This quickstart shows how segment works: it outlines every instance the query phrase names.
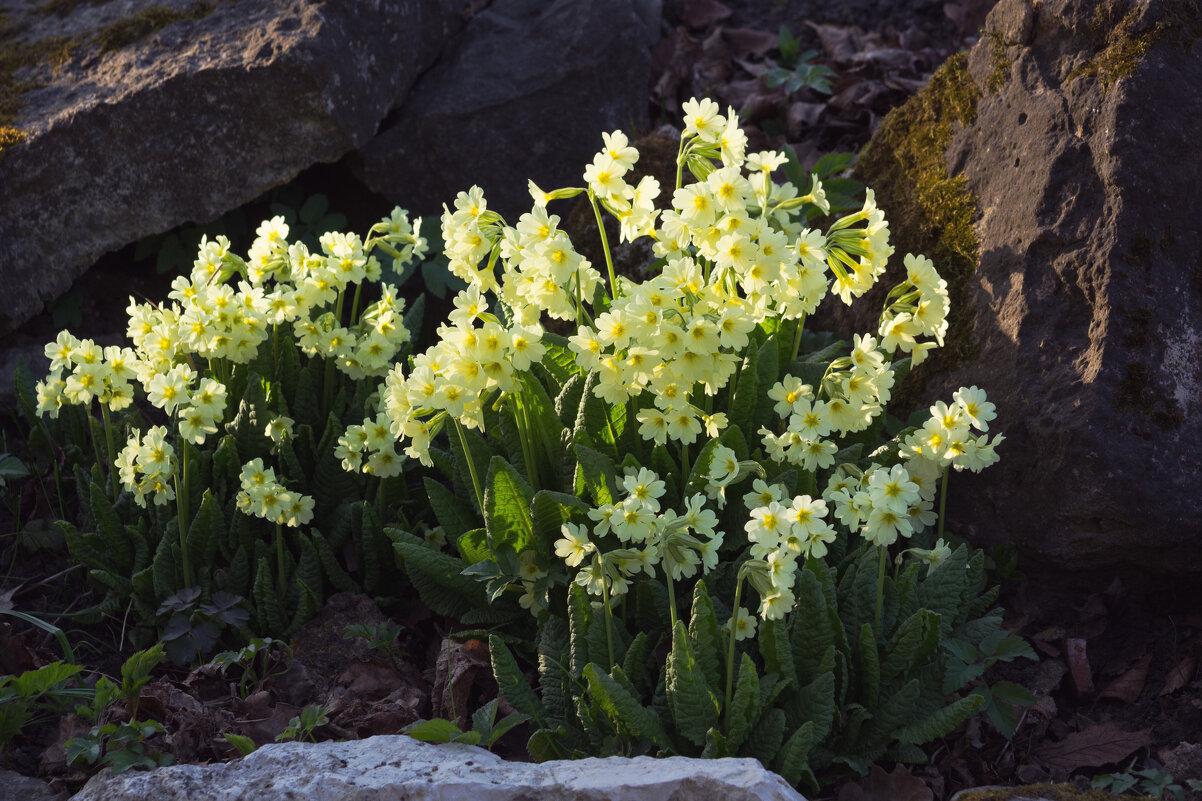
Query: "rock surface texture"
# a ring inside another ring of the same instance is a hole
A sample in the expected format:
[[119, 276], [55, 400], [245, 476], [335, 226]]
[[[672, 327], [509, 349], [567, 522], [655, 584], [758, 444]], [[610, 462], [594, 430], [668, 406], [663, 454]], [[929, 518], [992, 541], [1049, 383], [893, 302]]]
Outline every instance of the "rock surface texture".
[[[949, 276], [954, 304], [950, 354], [917, 371], [921, 400], [948, 399], [960, 385], [979, 385], [997, 402], [996, 428], [1006, 434], [999, 464], [980, 476], [953, 475], [949, 528], [980, 543], [1012, 542], [1053, 566], [1072, 570], [1202, 572], [1202, 269], [1202, 161], [1197, 157], [1196, 128], [1202, 112], [1202, 11], [1190, 0], [1079, 2], [1075, 0], [1002, 0], [989, 15], [984, 34], [966, 58], [946, 65], [923, 94], [893, 114], [916, 123], [906, 132], [886, 119], [862, 159], [862, 178], [883, 188], [878, 198], [892, 221], [905, 217], [907, 206], [927, 209], [927, 231], [895, 224], [898, 255], [921, 246]], [[970, 230], [955, 230], [955, 208], [966, 197], [977, 206]], [[921, 166], [923, 144], [939, 148], [938, 170]], [[975, 233], [980, 263], [962, 257]]]
[[386, 120], [379, 135], [353, 158], [354, 167], [366, 185], [417, 213], [437, 213], [473, 184], [481, 185], [491, 208], [512, 219], [532, 206], [526, 183], [531, 179], [544, 188], [582, 185], [583, 168], [602, 147], [601, 132], [622, 129], [633, 138], [645, 125], [652, 45], [660, 38], [661, 0], [554, 0], [497, 0], [471, 19], [455, 46], [420, 80], [409, 100]]
[[101, 774], [91, 779], [74, 801], [236, 801], [243, 798], [265, 801], [304, 798], [308, 801], [364, 801], [386, 798], [449, 801], [663, 801], [805, 801], [780, 777], [766, 770], [754, 759], [693, 760], [679, 757], [659, 760], [646, 757], [555, 761], [539, 764], [505, 762], [486, 750], [461, 744], [431, 745], [403, 736], [381, 736], [353, 742], [308, 744], [292, 743], [266, 746], [242, 759], [227, 764], [174, 766], [145, 773]]
[[315, 163], [332, 161], [368, 141], [387, 112], [401, 99], [462, 23], [451, 0], [349, 0], [330, 4], [305, 0], [249, 0], [197, 3], [186, 0], [125, 0], [103, 4], [78, 3], [63, 17], [50, 10], [65, 4], [2, 0], [5, 51], [29, 56], [10, 75], [0, 75], [0, 96], [22, 88], [0, 157], [0, 279], [8, 301], [0, 308], [0, 335], [40, 312], [44, 303], [60, 295], [100, 254], [187, 221], [206, 222], [288, 180]]

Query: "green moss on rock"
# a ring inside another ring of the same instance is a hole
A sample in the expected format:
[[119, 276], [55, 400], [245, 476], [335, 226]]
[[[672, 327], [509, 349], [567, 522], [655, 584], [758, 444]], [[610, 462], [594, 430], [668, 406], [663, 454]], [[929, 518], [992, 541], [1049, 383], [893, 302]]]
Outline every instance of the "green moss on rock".
[[[966, 288], [979, 263], [980, 244], [974, 227], [978, 207], [976, 196], [967, 188], [965, 176], [949, 176], [944, 155], [957, 128], [973, 123], [981, 91], [968, 72], [966, 52], [952, 56], [917, 95], [887, 115], [858, 160], [855, 177], [875, 189], [878, 205], [885, 210], [897, 253], [921, 253], [931, 258], [943, 279], [947, 280], [952, 309], [945, 347], [932, 353], [923, 375], [944, 371], [976, 356], [978, 348], [970, 341], [971, 327]], [[895, 258], [883, 284], [889, 286], [901, 277], [901, 258]], [[903, 397], [921, 389], [909, 383]], [[898, 399], [905, 406], [907, 396]]]
[[[178, 21], [200, 19], [213, 12], [219, 2], [197, 2], [181, 12], [162, 6], [155, 6], [106, 26], [90, 34], [76, 37], [54, 36], [30, 42], [19, 40], [20, 27], [0, 14], [0, 155], [8, 148], [25, 140], [26, 134], [15, 125], [26, 94], [45, 85], [42, 81], [28, 78], [17, 79], [18, 72], [44, 65], [55, 71], [70, 60], [78, 48], [97, 45], [102, 52], [112, 52], [133, 44]], [[37, 9], [37, 13], [62, 15], [91, 0], [53, 0]]]

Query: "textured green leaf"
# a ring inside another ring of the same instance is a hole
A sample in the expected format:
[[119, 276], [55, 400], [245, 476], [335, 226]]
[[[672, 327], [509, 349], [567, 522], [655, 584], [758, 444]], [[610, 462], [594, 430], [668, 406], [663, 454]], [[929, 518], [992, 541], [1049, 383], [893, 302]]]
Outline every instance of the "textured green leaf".
[[544, 332], [541, 342], [545, 348], [545, 352], [540, 364], [553, 375], [558, 383], [562, 386], [575, 376], [583, 377], [586, 373], [576, 361], [575, 355], [571, 350], [565, 337], [551, 332]]
[[728, 414], [730, 422], [745, 430], [754, 430], [752, 426], [755, 418], [759, 385], [758, 354], [755, 348], [748, 348], [746, 355], [736, 375], [734, 392], [731, 400]]
[[485, 490], [485, 517], [486, 529], [493, 552], [498, 553], [506, 547], [516, 554], [520, 554], [534, 544], [534, 533], [530, 510], [533, 493], [530, 486], [510, 463], [500, 457], [493, 457], [490, 463]]
[[699, 758], [706, 759], [718, 759], [726, 757], [730, 755], [731, 751], [730, 747], [722, 733], [715, 728], [711, 728], [706, 732], [705, 745]]
[[622, 659], [622, 665], [623, 673], [629, 678], [637, 693], [642, 694], [650, 690], [646, 682], [649, 641], [645, 632], [640, 631], [634, 637]]
[[856, 665], [861, 699], [868, 709], [875, 709], [879, 700], [880, 688], [880, 672], [879, 653], [874, 630], [871, 624], [867, 622], [861, 625], [857, 642]]
[[547, 490], [541, 490], [533, 496], [531, 507], [532, 525], [536, 550], [540, 555], [550, 555], [554, 549], [554, 542], [562, 536], [561, 526], [571, 520], [573, 511], [585, 516], [591, 507], [575, 495]]
[[795, 588], [797, 606], [789, 621], [791, 652], [799, 684], [811, 681], [819, 675], [819, 667], [825, 656], [827, 649], [834, 644], [835, 638], [830, 619], [825, 612], [828, 605], [817, 576], [808, 565], [799, 571]]
[[778, 754], [777, 772], [792, 786], [797, 786], [809, 770], [808, 755], [813, 745], [815, 739], [815, 725], [813, 721], [808, 721], [794, 732], [785, 743]]
[[814, 724], [814, 740], [819, 743], [830, 732], [837, 712], [835, 693], [835, 678], [832, 670], [823, 674], [799, 689], [795, 695], [789, 711], [794, 714], [796, 722], [809, 721]]
[[785, 714], [778, 706], [766, 710], [752, 730], [745, 746], [744, 751], [757, 759], [764, 765], [770, 765], [780, 750], [784, 737], [786, 722]]
[[573, 375], [563, 384], [554, 401], [554, 408], [555, 412], [564, 426], [574, 426], [586, 380], [582, 374]]
[[170, 535], [165, 533], [160, 540], [151, 566], [154, 590], [158, 601], [161, 602], [179, 590], [181, 582], [177, 575], [176, 567], [179, 562], [178, 555], [178, 546], [173, 546]]
[[569, 587], [569, 632], [570, 640], [568, 653], [570, 670], [573, 678], [578, 679], [582, 678], [584, 666], [589, 662], [589, 630], [593, 615], [593, 610], [585, 592], [579, 585], [573, 583]]
[[864, 729], [864, 741], [866, 745], [873, 748], [886, 746], [893, 739], [893, 735], [911, 721], [915, 705], [919, 695], [919, 682], [915, 679], [911, 679], [898, 691], [884, 700], [876, 710], [872, 719]]
[[512, 654], [501, 638], [494, 635], [488, 637], [493, 673], [500, 692], [507, 702], [516, 710], [538, 721], [540, 726], [545, 717], [545, 711], [539, 699], [527, 682]]
[[[596, 663], [590, 663], [584, 668], [583, 675], [588, 685], [588, 693], [600, 706], [618, 728], [625, 729], [636, 737], [648, 740], [659, 748], [671, 749], [671, 742], [658, 716], [651, 710], [644, 706], [617, 680], [609, 675]], [[620, 674], [620, 667], [614, 670]]]
[[569, 710], [568, 701], [570, 697], [569, 691], [570, 671], [568, 667], [570, 644], [569, 629], [563, 618], [551, 615], [540, 628], [537, 641], [539, 677], [542, 699], [548, 718], [554, 721], [564, 721], [568, 718]]
[[792, 648], [784, 622], [780, 620], [769, 620], [761, 622], [757, 639], [767, 673], [775, 673], [785, 682], [791, 685], [796, 685], [797, 676], [792, 656]]
[[617, 485], [616, 468], [612, 459], [606, 455], [585, 445], [577, 443], [573, 449], [578, 461], [576, 481], [576, 495], [588, 494], [595, 506], [613, 503]]
[[723, 639], [720, 635], [719, 628], [713, 606], [703, 580], [698, 580], [695, 586], [690, 621], [688, 629], [690, 649], [695, 656], [709, 687], [717, 689], [724, 686], [722, 674], [722, 656], [725, 652]]
[[731, 702], [731, 709], [729, 713], [730, 727], [726, 733], [728, 746], [731, 753], [738, 753], [738, 749], [743, 743], [753, 723], [760, 715], [760, 687], [759, 678], [754, 662], [749, 654], [743, 652], [738, 672], [738, 676]]
[[294, 532], [300, 544], [301, 554], [292, 579], [297, 588], [297, 604], [285, 633], [291, 635], [318, 612], [324, 599], [324, 591], [320, 559], [316, 544], [302, 531]]
[[954, 622], [965, 602], [965, 597], [968, 586], [968, 577], [966, 573], [968, 562], [968, 548], [961, 544], [939, 568], [921, 581], [918, 586], [918, 598], [921, 606], [941, 616], [941, 633], [946, 636], [954, 626]]
[[318, 529], [310, 529], [310, 535], [317, 553], [322, 570], [332, 586], [340, 591], [358, 593], [362, 590], [339, 563], [329, 543]]
[[97, 530], [105, 545], [104, 553], [109, 570], [120, 573], [128, 571], [132, 565], [133, 555], [132, 543], [127, 538], [123, 524], [108, 498], [103, 485], [92, 484], [89, 496], [92, 514], [96, 522]]
[[275, 589], [275, 579], [269, 561], [265, 557], [258, 560], [256, 568], [252, 594], [263, 634], [269, 636], [281, 636], [286, 626], [283, 611]]
[[482, 585], [461, 573], [467, 566], [463, 561], [430, 547], [417, 537], [390, 529], [389, 536], [394, 539], [393, 546], [402, 560], [406, 571], [422, 599], [435, 613], [452, 617], [460, 617], [472, 609], [484, 607], [486, 603], [485, 591]]
[[880, 668], [882, 685], [888, 687], [901, 677], [908, 676], [917, 666], [933, 657], [938, 649], [939, 639], [939, 616], [928, 610], [920, 609], [901, 623], [890, 642]]
[[673, 646], [668, 656], [665, 670], [667, 698], [677, 729], [683, 737], [698, 746], [703, 745], [707, 730], [718, 725], [720, 714], [720, 705], [717, 695], [707, 684], [704, 673], [691, 650], [687, 633], [683, 621], [678, 620], [673, 635]]
[[985, 701], [981, 696], [971, 694], [963, 698], [957, 700], [926, 717], [909, 724], [895, 732], [896, 739], [903, 743], [920, 745], [945, 736], [978, 711]]

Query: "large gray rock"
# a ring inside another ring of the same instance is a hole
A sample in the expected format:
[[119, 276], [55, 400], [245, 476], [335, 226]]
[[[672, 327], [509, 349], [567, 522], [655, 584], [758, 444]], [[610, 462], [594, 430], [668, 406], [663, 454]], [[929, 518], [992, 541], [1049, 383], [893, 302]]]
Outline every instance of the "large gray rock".
[[[978, 476], [956, 474], [951, 483], [950, 528], [981, 543], [1014, 542], [1046, 563], [1068, 570], [1202, 572], [1202, 240], [1202, 160], [1197, 157], [1196, 128], [1202, 114], [1202, 8], [1187, 0], [1087, 3], [1076, 0], [1003, 0], [989, 15], [983, 36], [964, 61], [948, 63], [926, 91], [886, 120], [863, 156], [861, 176], [882, 190], [877, 196], [892, 220], [921, 219], [894, 227], [899, 250], [930, 247], [953, 284], [952, 357], [934, 361], [919, 398], [926, 403], [972, 383], [986, 389], [999, 408], [995, 427], [1007, 435], [999, 464]], [[938, 165], [924, 164], [923, 147], [937, 146]], [[961, 208], [969, 209], [966, 230], [958, 229]]]
[[658, 760], [647, 757], [555, 761], [538, 764], [506, 762], [486, 750], [461, 744], [431, 745], [403, 736], [378, 736], [359, 741], [269, 745], [240, 760], [226, 764], [173, 766], [146, 773], [98, 774], [74, 797], [75, 801], [237, 801], [283, 801], [302, 797], [308, 801], [376, 801], [380, 799], [406, 799], [410, 801], [641, 801], [805, 801], [781, 777], [766, 770], [754, 759], [695, 760], [679, 757]]
[[[0, 281], [7, 295], [0, 309], [0, 334], [10, 331], [64, 291], [100, 254], [189, 221], [208, 221], [289, 180], [314, 163], [332, 161], [365, 142], [463, 22], [453, 10], [465, 4], [454, 0], [349, 0], [325, 3], [308, 0], [247, 0], [212, 3], [207, 15], [189, 0], [118, 0], [100, 5], [79, 2], [65, 17], [43, 12], [23, 0], [0, 0], [9, 34], [1, 46], [11, 51], [58, 36], [75, 44], [67, 60], [54, 67], [55, 58], [35, 58], [11, 77], [42, 86], [26, 93], [13, 124], [26, 138], [0, 152]], [[162, 27], [163, 12], [143, 13], [160, 5], [184, 18]], [[148, 22], [146, 30], [131, 29], [130, 22]]]
[[583, 168], [602, 147], [601, 133], [621, 128], [633, 138], [646, 126], [650, 76], [650, 51], [660, 34], [662, 0], [554, 0], [497, 0], [472, 19], [460, 38], [431, 71], [422, 77], [408, 101], [389, 117], [379, 134], [351, 160], [366, 185], [419, 213], [435, 213], [474, 183], [483, 188], [490, 207], [514, 217], [531, 207], [526, 183], [530, 178], [544, 188], [582, 185]]

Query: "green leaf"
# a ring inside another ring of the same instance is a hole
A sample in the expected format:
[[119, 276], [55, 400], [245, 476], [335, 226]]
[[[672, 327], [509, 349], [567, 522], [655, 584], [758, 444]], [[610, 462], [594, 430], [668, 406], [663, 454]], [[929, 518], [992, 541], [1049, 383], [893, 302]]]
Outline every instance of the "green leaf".
[[512, 654], [501, 638], [493, 634], [489, 639], [490, 654], [494, 676], [501, 694], [514, 709], [540, 722], [545, 718], [545, 711], [539, 699], [527, 682]]
[[875, 709], [879, 700], [880, 684], [880, 674], [879, 653], [874, 630], [872, 624], [865, 622], [860, 628], [857, 644], [857, 671], [863, 703], [870, 709]]
[[981, 696], [972, 694], [957, 700], [922, 719], [909, 724], [895, 733], [896, 738], [899, 742], [920, 745], [945, 736], [978, 711], [985, 701]]
[[786, 717], [784, 711], [777, 706], [766, 710], [752, 730], [744, 751], [757, 759], [764, 765], [770, 765], [780, 750], [783, 741], [786, 724]]
[[585, 665], [590, 661], [589, 654], [588, 634], [594, 611], [583, 588], [574, 583], [568, 587], [569, 597], [569, 662], [572, 678], [581, 679]]
[[820, 741], [831, 731], [837, 710], [835, 691], [835, 677], [833, 671], [828, 671], [801, 688], [794, 696], [789, 710], [795, 721], [811, 721], [814, 725], [814, 739]]
[[539, 684], [542, 695], [541, 701], [550, 720], [563, 721], [568, 715], [569, 682], [571, 677], [566, 655], [570, 649], [570, 640], [568, 626], [562, 617], [552, 616], [539, 628], [537, 645], [538, 655]]
[[617, 485], [616, 468], [613, 461], [606, 455], [578, 442], [573, 449], [578, 462], [576, 474], [576, 495], [582, 495], [587, 492], [595, 507], [613, 503]]
[[920, 609], [900, 624], [888, 646], [885, 657], [881, 665], [881, 683], [888, 687], [898, 678], [909, 675], [921, 664], [933, 657], [938, 649], [939, 637], [939, 616], [925, 609]]
[[531, 487], [505, 459], [494, 456], [490, 462], [485, 490], [485, 517], [486, 529], [493, 552], [497, 553], [504, 548], [508, 548], [515, 554], [520, 554], [534, 544], [534, 533], [530, 510], [533, 494]]
[[[621, 683], [605, 673], [597, 663], [590, 663], [584, 668], [583, 675], [588, 684], [588, 691], [617, 727], [624, 728], [637, 737], [649, 740], [658, 747], [666, 750], [671, 748], [671, 742], [658, 716], [651, 710], [643, 706]], [[620, 668], [615, 668], [615, 672], [620, 673]]]
[[729, 711], [730, 727], [726, 734], [730, 753], [737, 753], [739, 748], [743, 743], [754, 721], [758, 718], [760, 711], [760, 692], [759, 679], [754, 662], [749, 654], [743, 652], [738, 672], [738, 676], [731, 702], [731, 710]]
[[445, 743], [455, 741], [464, 733], [456, 724], [446, 719], [438, 718], [431, 720], [420, 720], [401, 729], [399, 732], [421, 741], [435, 743]]
[[875, 708], [873, 717], [864, 729], [864, 743], [870, 747], [883, 747], [889, 743], [893, 734], [911, 719], [920, 691], [918, 679], [911, 679], [900, 689]]
[[222, 737], [238, 752], [239, 756], [244, 757], [254, 752], [257, 747], [254, 741], [250, 737], [230, 732], [222, 733]]
[[542, 366], [553, 375], [561, 387], [565, 385], [575, 376], [585, 377], [586, 371], [576, 362], [575, 355], [571, 350], [567, 339], [561, 335], [549, 332], [544, 332], [541, 342], [545, 348], [545, 352], [541, 362]]
[[393, 541], [393, 547], [402, 560], [406, 571], [422, 599], [435, 613], [453, 617], [460, 617], [469, 611], [486, 605], [485, 591], [482, 585], [461, 573], [468, 566], [461, 560], [434, 549], [415, 536], [389, 528], [386, 532]]
[[796, 684], [797, 675], [793, 661], [791, 644], [783, 620], [768, 620], [761, 623], [757, 639], [766, 672], [776, 674], [789, 684]]
[[815, 725], [813, 721], [807, 721], [791, 735], [779, 752], [777, 772], [792, 786], [797, 786], [809, 769], [808, 755], [814, 743], [815, 737]]
[[490, 562], [492, 558], [485, 529], [481, 528], [476, 528], [462, 534], [455, 542], [462, 558], [467, 564], [474, 566], [482, 562]]
[[755, 418], [759, 385], [758, 353], [756, 349], [749, 348], [741, 366], [736, 375], [734, 392], [729, 407], [729, 421], [744, 430], [755, 430], [753, 425]]
[[798, 682], [810, 682], [820, 674], [819, 667], [825, 657], [827, 649], [834, 644], [835, 638], [830, 619], [824, 612], [828, 606], [828, 602], [813, 568], [808, 564], [799, 572], [795, 589], [797, 600], [795, 613], [790, 615], [789, 632], [792, 658], [795, 666]]
[[423, 480], [428, 499], [438, 521], [449, 539], [455, 539], [467, 531], [479, 526], [479, 519], [472, 514], [470, 504], [459, 498], [446, 486], [427, 476]]
[[698, 580], [694, 588], [693, 600], [688, 630], [690, 647], [705, 677], [708, 686], [718, 688], [723, 686], [721, 667], [724, 648], [713, 606], [703, 580]]
[[673, 647], [669, 654], [665, 668], [667, 699], [677, 728], [682, 736], [697, 746], [703, 745], [707, 730], [718, 725], [720, 714], [720, 704], [717, 696], [708, 685], [704, 674], [689, 645], [689, 640], [683, 621], [678, 620], [673, 635]]
[[266, 557], [258, 559], [252, 593], [264, 636], [281, 636], [287, 626], [284, 616], [282, 606], [275, 589], [276, 579]]
[[533, 496], [531, 506], [534, 541], [539, 554], [550, 554], [553, 550], [555, 541], [561, 537], [561, 526], [571, 520], [573, 511], [585, 516], [591, 507], [577, 496], [548, 490], [541, 490]]

